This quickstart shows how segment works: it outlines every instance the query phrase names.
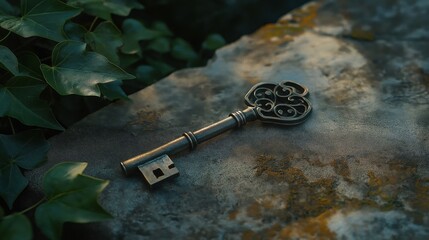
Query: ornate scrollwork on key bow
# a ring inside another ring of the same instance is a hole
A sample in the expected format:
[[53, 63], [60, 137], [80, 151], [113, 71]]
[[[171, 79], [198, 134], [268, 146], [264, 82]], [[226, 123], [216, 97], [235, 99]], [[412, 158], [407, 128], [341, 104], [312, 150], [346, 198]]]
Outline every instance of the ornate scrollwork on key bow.
[[310, 101], [306, 97], [308, 94], [308, 89], [305, 87], [293, 82], [286, 81], [278, 84], [270, 83], [260, 83], [253, 86], [245, 96], [245, 103], [249, 106], [254, 107], [260, 119], [265, 122], [286, 125], [294, 125], [303, 122], [308, 116], [312, 109]]

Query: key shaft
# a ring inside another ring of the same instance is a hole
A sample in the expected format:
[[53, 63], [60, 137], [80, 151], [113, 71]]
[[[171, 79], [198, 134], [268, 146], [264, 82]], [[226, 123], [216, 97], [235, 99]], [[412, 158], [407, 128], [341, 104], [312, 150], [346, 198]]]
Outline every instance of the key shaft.
[[258, 119], [264, 122], [283, 125], [296, 125], [306, 120], [312, 109], [310, 101], [306, 98], [309, 89], [296, 83], [288, 81], [285, 81], [277, 84], [271, 83], [259, 83], [253, 86], [244, 97], [246, 103], [249, 107], [245, 110], [232, 113], [226, 118], [194, 132], [186, 132], [180, 137], [157, 148], [120, 163], [126, 175], [128, 175], [139, 170], [142, 174], [149, 186], [152, 187], [165, 180], [178, 176], [179, 172], [168, 155], [172, 155], [187, 149], [193, 150], [197, 145], [234, 128], [243, 126], [248, 122]]
[[202, 143], [227, 131], [245, 125], [246, 123], [257, 119], [257, 114], [254, 107], [249, 107], [243, 111], [239, 111], [232, 113], [226, 118], [210, 125], [193, 132], [186, 132], [180, 137], [152, 150], [134, 157], [122, 162], [121, 161], [121, 166], [127, 176], [137, 171], [140, 165], [147, 163], [164, 155], [173, 155], [185, 150], [188, 149], [192, 150], [196, 148], [198, 144]]

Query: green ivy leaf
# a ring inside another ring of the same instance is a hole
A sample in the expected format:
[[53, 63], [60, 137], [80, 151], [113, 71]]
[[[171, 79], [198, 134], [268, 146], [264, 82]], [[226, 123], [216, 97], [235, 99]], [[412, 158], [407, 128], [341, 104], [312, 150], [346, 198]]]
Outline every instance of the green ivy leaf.
[[212, 51], [213, 51], [225, 45], [226, 43], [225, 39], [219, 34], [212, 34], [208, 36], [202, 44], [202, 48]]
[[103, 56], [97, 53], [88, 51], [85, 50], [87, 44], [75, 41], [65, 41], [56, 45], [52, 54], [52, 67], [44, 64], [41, 65], [42, 72], [48, 84], [56, 90], [60, 95], [66, 95], [75, 94], [85, 96], [100, 96], [99, 83], [106, 83], [124, 79], [131, 79], [135, 77], [127, 73], [119, 67], [110, 62]]
[[39, 95], [45, 89], [46, 85], [44, 82], [27, 76], [18, 76], [11, 78], [4, 86], [0, 85], [0, 116], [9, 116], [17, 119], [26, 125], [33, 126], [43, 127], [58, 130], [64, 130], [62, 126], [56, 120], [48, 104], [44, 101], [40, 100]]
[[118, 55], [120, 59], [120, 64], [121, 68], [126, 69], [128, 68], [139, 61], [140, 59], [141, 61], [141, 57], [136, 54], [125, 54], [121, 52], [119, 52]]
[[69, 0], [68, 2], [70, 5], [83, 8], [87, 14], [99, 17], [105, 20], [111, 20], [111, 14], [114, 14], [122, 16], [128, 16], [132, 9], [143, 9], [143, 5], [141, 5], [138, 1], [134, 0]]
[[47, 202], [43, 203], [36, 209], [35, 216], [36, 224], [49, 239], [60, 239], [62, 230], [62, 226], [64, 222], [84, 223], [103, 220], [110, 219], [111, 215], [106, 212], [97, 202], [97, 197], [105, 188], [108, 184], [108, 181], [95, 178], [82, 174], [88, 163], [70, 162], [64, 162], [56, 165], [46, 173], [43, 182], [43, 188], [47, 198]]
[[131, 18], [127, 18], [122, 24], [123, 36], [123, 46], [121, 49], [122, 52], [128, 54], [137, 54], [141, 55], [141, 51], [139, 41], [144, 40], [150, 40], [155, 38], [159, 35], [154, 31], [147, 28], [139, 21]]
[[156, 31], [162, 36], [167, 36], [165, 37], [173, 36], [173, 34], [169, 28], [165, 23], [160, 21], [156, 21], [151, 27], [154, 31]]
[[154, 67], [147, 65], [140, 65], [136, 70], [136, 78], [141, 81], [148, 85], [153, 83], [160, 77], [158, 72]]
[[64, 25], [64, 32], [67, 38], [67, 39], [76, 41], [85, 42], [85, 35], [87, 32], [86, 28], [83, 26], [79, 24], [69, 21]]
[[189, 61], [197, 59], [198, 57], [197, 53], [194, 51], [190, 44], [185, 41], [185, 40], [178, 38], [177, 38], [173, 40], [172, 44], [172, 48], [171, 53], [174, 58], [181, 60]]
[[21, 16], [0, 15], [0, 27], [11, 31], [23, 37], [27, 37], [38, 36], [56, 41], [60, 41], [64, 39], [62, 35], [63, 26], [66, 20], [79, 14], [81, 10], [67, 5], [57, 0], [21, 0]]
[[0, 220], [0, 235], [2, 239], [9, 240], [28, 240], [32, 239], [32, 227], [30, 222], [26, 216], [18, 213], [19, 214], [15, 214], [9, 215]]
[[169, 74], [175, 70], [176, 69], [172, 66], [164, 62], [151, 59], [147, 59], [148, 63], [153, 67], [160, 73], [161, 73], [161, 76], [165, 76], [165, 75]]
[[147, 49], [148, 49], [161, 53], [166, 53], [170, 51], [170, 40], [166, 38], [162, 37], [161, 38], [157, 38], [153, 40], [147, 45]]
[[112, 82], [103, 84], [99, 84], [99, 87], [103, 96], [109, 100], [113, 101], [114, 100], [120, 99], [127, 100], [129, 99], [127, 95], [121, 87], [122, 83], [122, 81], [116, 81]]
[[4, 0], [0, 0], [0, 14], [7, 15], [13, 15], [17, 14], [17, 9], [8, 2], [9, 1]]
[[8, 48], [4, 46], [0, 45], [0, 67], [5, 69], [12, 73], [12, 74], [17, 75], [19, 74], [18, 65], [18, 61], [16, 57], [9, 48]]
[[30, 131], [11, 136], [5, 135], [0, 135], [0, 195], [6, 202], [9, 208], [12, 208], [14, 201], [27, 185], [28, 181], [21, 173], [20, 168], [28, 170], [34, 169], [44, 161], [45, 161], [49, 146], [40, 131]]
[[39, 79], [43, 79], [43, 76], [40, 69], [41, 62], [37, 55], [32, 52], [24, 52], [18, 55], [19, 63], [19, 70], [20, 74], [30, 76]]
[[118, 48], [123, 45], [121, 37], [121, 33], [119, 29], [111, 22], [101, 22], [93, 32], [88, 32], [85, 36], [85, 40], [90, 46], [92, 50], [99, 53], [103, 55], [112, 62], [119, 65], [119, 57], [117, 53]]

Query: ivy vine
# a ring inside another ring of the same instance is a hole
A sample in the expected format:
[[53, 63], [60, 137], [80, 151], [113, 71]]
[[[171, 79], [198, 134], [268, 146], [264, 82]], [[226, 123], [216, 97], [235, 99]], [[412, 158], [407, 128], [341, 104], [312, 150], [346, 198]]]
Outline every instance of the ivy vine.
[[[165, 23], [153, 20], [149, 21], [129, 17], [131, 12], [144, 12], [143, 6], [136, 0], [28, 0], [14, 1], [0, 0], [0, 198], [0, 235], [2, 239], [31, 239], [33, 235], [31, 220], [48, 239], [60, 239], [63, 222], [74, 222], [83, 223], [108, 219], [112, 217], [97, 203], [97, 198], [109, 182], [82, 174], [87, 163], [73, 162], [60, 163], [45, 173], [43, 181], [43, 190], [45, 197], [33, 205], [24, 210], [14, 208], [14, 202], [29, 184], [23, 172], [32, 170], [45, 162], [49, 147], [45, 137], [58, 133], [86, 114], [109, 101], [128, 98], [128, 94], [151, 84], [177, 69], [204, 64], [206, 54], [222, 46], [225, 42], [219, 34], [209, 35], [197, 52], [186, 40], [174, 35]], [[34, 219], [30, 220], [27, 216], [29, 211], [34, 211]]]

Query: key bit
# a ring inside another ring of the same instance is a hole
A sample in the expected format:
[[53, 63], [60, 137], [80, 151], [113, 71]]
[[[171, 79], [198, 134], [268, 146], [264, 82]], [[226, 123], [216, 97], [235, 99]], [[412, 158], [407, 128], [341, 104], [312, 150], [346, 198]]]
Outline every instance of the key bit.
[[150, 186], [152, 186], [159, 182], [169, 178], [171, 178], [179, 175], [179, 171], [178, 170], [174, 165], [173, 161], [166, 155], [165, 154], [158, 157], [156, 158], [146, 164], [139, 165], [138, 167], [141, 172]]
[[226, 118], [194, 132], [186, 132], [180, 137], [172, 141], [150, 151], [121, 162], [122, 168], [127, 176], [139, 170], [142, 174], [149, 185], [151, 187], [162, 181], [178, 176], [179, 172], [172, 161], [169, 156], [187, 149], [194, 150], [197, 145], [233, 128], [240, 127], [251, 121], [258, 119], [264, 122], [285, 125], [295, 125], [301, 123], [306, 120], [312, 109], [310, 101], [306, 97], [309, 91], [306, 87], [290, 81], [285, 81], [278, 84], [270, 83], [260, 83], [253, 86], [245, 96], [245, 103], [249, 107], [242, 111], [233, 112]]

